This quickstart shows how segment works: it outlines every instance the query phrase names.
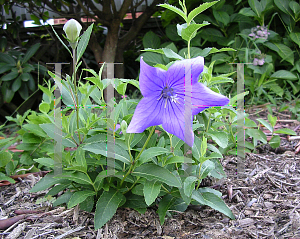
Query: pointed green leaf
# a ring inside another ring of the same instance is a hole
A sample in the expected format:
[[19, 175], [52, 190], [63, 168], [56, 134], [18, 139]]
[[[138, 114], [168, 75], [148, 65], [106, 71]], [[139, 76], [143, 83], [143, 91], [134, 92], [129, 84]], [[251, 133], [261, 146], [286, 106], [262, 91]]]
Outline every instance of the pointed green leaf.
[[214, 9], [213, 12], [213, 14], [215, 18], [217, 21], [223, 23], [226, 27], [230, 21], [230, 17], [227, 12], [222, 11], [218, 11]]
[[154, 49], [159, 48], [161, 40], [160, 42], [160, 40], [159, 36], [152, 32], [153, 31], [149, 31], [144, 35], [143, 40], [143, 45], [145, 49], [148, 48]]
[[251, 8], [255, 13], [258, 16], [256, 17], [260, 17], [263, 10], [261, 4], [258, 0], [248, 0], [248, 2]]
[[54, 173], [50, 173], [45, 176], [38, 182], [34, 185], [34, 187], [29, 191], [32, 193], [40, 191], [47, 189], [55, 184], [57, 184], [62, 181], [64, 180], [57, 178], [52, 177], [54, 176]]
[[[100, 154], [106, 157], [107, 157], [107, 143], [102, 142], [100, 143], [94, 143], [88, 144], [83, 147], [83, 149], [94, 153], [96, 154]], [[114, 158], [123, 162], [127, 164], [130, 164], [130, 157], [127, 151], [117, 144], [115, 144], [114, 147]]]
[[225, 148], [227, 147], [228, 143], [228, 137], [227, 133], [223, 132], [219, 132], [215, 131], [214, 132], [210, 131], [209, 133], [206, 133], [207, 135], [212, 137], [212, 138], [220, 147]]
[[298, 79], [297, 76], [289, 71], [285, 70], [279, 70], [275, 72], [269, 77], [272, 78], [281, 79], [292, 80], [296, 80]]
[[65, 172], [58, 176], [55, 176], [55, 178], [59, 178], [66, 179], [73, 181], [80, 184], [84, 184], [88, 185], [89, 184], [93, 185], [93, 183], [89, 177], [85, 174], [81, 172]]
[[11, 72], [5, 75], [0, 79], [3, 81], [9, 81], [14, 79], [18, 77], [17, 76], [20, 74], [17, 72]]
[[297, 44], [298, 44], [299, 48], [300, 46], [300, 33], [298, 32], [294, 33], [293, 31], [291, 34], [290, 32], [290, 36], [293, 41]]
[[71, 208], [84, 201], [87, 197], [95, 195], [95, 192], [93, 191], [87, 190], [83, 190], [85, 191], [79, 191], [74, 193], [71, 197], [68, 203], [68, 208]]
[[77, 48], [77, 54], [76, 52], [77, 56], [76, 56], [77, 58], [77, 64], [85, 51], [87, 47], [89, 42], [90, 36], [91, 35], [94, 23], [92, 23], [88, 28], [82, 35], [80, 38]]
[[236, 219], [235, 218], [231, 211], [221, 198], [210, 192], [204, 192], [202, 193], [198, 191], [194, 191], [192, 195], [192, 198], [201, 204], [204, 205], [210, 206], [212, 208], [224, 214], [230, 218], [232, 219]]
[[55, 161], [51, 158], [40, 158], [36, 159], [33, 159], [33, 160], [41, 165], [47, 166], [48, 167], [53, 168], [55, 164]]
[[188, 197], [190, 197], [192, 194], [193, 190], [195, 190], [195, 182], [198, 180], [197, 177], [193, 176], [188, 176], [185, 180], [183, 184], [184, 192], [184, 194]]
[[[176, 13], [180, 16], [187, 22], [188, 22], [188, 19], [183, 11], [176, 7], [168, 4], [159, 4], [158, 6], [166, 8]], [[191, 16], [192, 18], [192, 15]]]
[[161, 226], [162, 224], [163, 226], [165, 219], [165, 217], [166, 213], [171, 206], [175, 203], [176, 199], [176, 198], [169, 194], [166, 194], [159, 203], [157, 212], [159, 216]]
[[181, 30], [181, 35], [184, 40], [189, 41], [196, 36], [197, 30], [198, 30], [204, 26], [209, 25], [208, 21], [207, 23], [199, 24], [192, 24]]
[[5, 165], [7, 164], [11, 161], [12, 157], [12, 156], [9, 152], [1, 151], [0, 152], [0, 168], [3, 167], [7, 166]]
[[198, 7], [191, 11], [188, 15], [187, 20], [186, 19], [188, 26], [194, 18], [202, 12], [209, 8], [218, 2], [219, 1], [214, 1], [212, 2], [207, 2], [202, 4]]
[[144, 151], [143, 151], [139, 159], [138, 160], [138, 165], [142, 164], [146, 162], [150, 161], [151, 158], [160, 155], [169, 153], [169, 150], [165, 148], [159, 147], [152, 147], [148, 149]]
[[96, 209], [94, 219], [95, 230], [99, 229], [112, 218], [121, 202], [126, 200], [125, 196], [121, 193], [111, 188], [108, 192], [104, 191], [98, 200], [96, 205]]
[[280, 134], [295, 135], [293, 136], [297, 135], [296, 132], [288, 128], [284, 128], [274, 131], [274, 133]]
[[3, 181], [1, 180], [5, 181], [4, 180], [7, 181], [8, 181], [13, 184], [15, 183], [15, 180], [10, 177], [6, 176], [4, 173], [0, 172], [0, 181]]
[[40, 43], [38, 43], [34, 45], [29, 48], [24, 56], [22, 60], [22, 64], [26, 63], [32, 56], [36, 53], [40, 46]]
[[162, 185], [161, 182], [155, 181], [149, 181], [147, 179], [144, 185], [143, 191], [145, 200], [147, 205], [149, 206], [150, 205], [154, 202], [158, 195], [160, 191], [161, 185]]
[[280, 145], [281, 140], [279, 135], [274, 135], [269, 142], [269, 145], [274, 149], [279, 147]]
[[207, 160], [203, 162], [201, 166], [200, 174], [200, 178], [202, 179], [206, 178], [209, 173], [215, 168], [215, 164], [211, 161], [209, 160]]
[[273, 132], [273, 128], [272, 127], [266, 120], [262, 119], [257, 119], [257, 121], [264, 125], [270, 132]]
[[75, 158], [78, 165], [82, 166], [85, 170], [86, 172], [87, 168], [87, 165], [85, 155], [85, 151], [81, 148], [83, 147], [79, 147], [79, 149], [78, 147], [75, 154]]
[[170, 186], [179, 187], [180, 189], [181, 185], [181, 182], [168, 170], [167, 169], [154, 164], [143, 164], [135, 169], [132, 175], [137, 176], [139, 176], [145, 178], [150, 181], [155, 180], [165, 183]]
[[195, 161], [190, 158], [182, 156], [175, 156], [171, 157], [168, 159], [167, 160], [165, 163], [165, 165], [177, 163], [195, 163], [193, 162]]
[[61, 39], [57, 33], [54, 29], [52, 25], [49, 25], [53, 28], [52, 29], [56, 36], [65, 48], [66, 50], [67, 48], [67, 50], [70, 54], [71, 56], [72, 54], [70, 50]]

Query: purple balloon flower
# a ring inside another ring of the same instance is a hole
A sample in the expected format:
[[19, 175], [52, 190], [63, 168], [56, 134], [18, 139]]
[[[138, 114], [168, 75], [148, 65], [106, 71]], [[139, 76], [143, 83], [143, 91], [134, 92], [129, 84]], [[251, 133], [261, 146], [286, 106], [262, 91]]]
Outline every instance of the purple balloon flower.
[[138, 104], [131, 121], [127, 129], [127, 133], [141, 133], [147, 128], [151, 126], [160, 125], [168, 132], [176, 136], [186, 142], [189, 146], [193, 147], [194, 138], [194, 134], [192, 130], [192, 115], [195, 115], [207, 108], [215, 106], [223, 106], [229, 104], [229, 99], [226, 97], [211, 90], [198, 81], [199, 76], [203, 70], [204, 64], [204, 58], [200, 57], [178, 61], [176, 62], [166, 71], [162, 69], [150, 66], [145, 63], [141, 56], [140, 63], [140, 73], [139, 80], [141, 92], [144, 97]]

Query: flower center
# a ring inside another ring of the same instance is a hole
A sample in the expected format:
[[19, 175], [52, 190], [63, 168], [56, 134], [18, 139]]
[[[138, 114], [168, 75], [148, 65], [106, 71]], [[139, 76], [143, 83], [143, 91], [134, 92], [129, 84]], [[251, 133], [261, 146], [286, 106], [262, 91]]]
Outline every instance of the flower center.
[[173, 89], [167, 85], [161, 92], [161, 94], [159, 98], [156, 100], [160, 100], [161, 98], [165, 99], [165, 104], [164, 108], [166, 108], [167, 102], [169, 98], [171, 101], [172, 102], [178, 103], [177, 96], [177, 94], [175, 94]]

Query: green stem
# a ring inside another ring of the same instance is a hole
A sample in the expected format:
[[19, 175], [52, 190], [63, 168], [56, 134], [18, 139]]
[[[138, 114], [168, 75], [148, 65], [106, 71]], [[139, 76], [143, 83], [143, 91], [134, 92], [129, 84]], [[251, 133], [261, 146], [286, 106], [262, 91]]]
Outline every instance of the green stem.
[[79, 115], [78, 100], [77, 87], [76, 83], [77, 85], [76, 78], [76, 47], [75, 49], [74, 47], [72, 56], [73, 58], [73, 82], [75, 91], [76, 103], [75, 107], [77, 120], [77, 126], [79, 142], [81, 142], [81, 138], [79, 130]]
[[123, 183], [126, 178], [131, 172], [133, 170], [134, 166], [137, 161], [137, 160], [140, 156], [146, 147], [155, 129], [155, 126], [152, 126], [150, 133], [142, 149], [138, 155], [132, 163], [129, 169], [123, 178], [120, 184], [121, 187]]
[[191, 57], [190, 52], [190, 39], [188, 42], [188, 59], [192, 58]]

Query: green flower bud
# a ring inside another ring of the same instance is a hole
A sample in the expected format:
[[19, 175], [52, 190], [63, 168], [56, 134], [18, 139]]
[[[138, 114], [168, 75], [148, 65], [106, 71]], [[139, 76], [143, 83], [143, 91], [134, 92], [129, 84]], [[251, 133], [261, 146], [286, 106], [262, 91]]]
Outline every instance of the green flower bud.
[[73, 50], [74, 49], [75, 49], [77, 45], [78, 41], [78, 38], [82, 29], [82, 27], [79, 22], [74, 19], [69, 19], [71, 20], [67, 21], [63, 28], [64, 31]]
[[126, 134], [126, 131], [128, 126], [126, 121], [124, 120], [122, 120], [121, 124], [120, 128], [121, 126], [121, 132], [122, 130], [123, 134]]

